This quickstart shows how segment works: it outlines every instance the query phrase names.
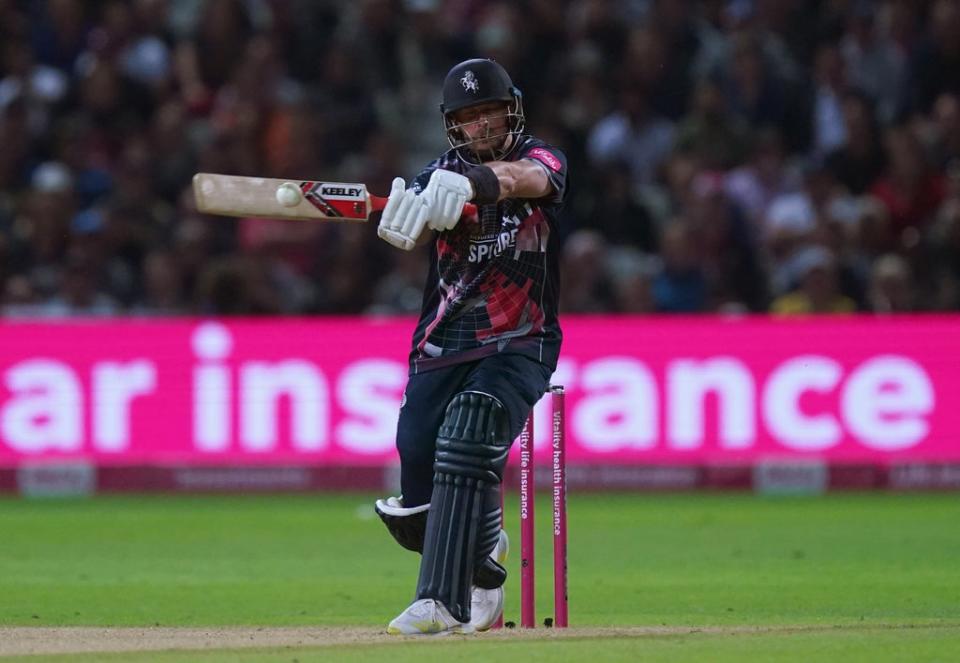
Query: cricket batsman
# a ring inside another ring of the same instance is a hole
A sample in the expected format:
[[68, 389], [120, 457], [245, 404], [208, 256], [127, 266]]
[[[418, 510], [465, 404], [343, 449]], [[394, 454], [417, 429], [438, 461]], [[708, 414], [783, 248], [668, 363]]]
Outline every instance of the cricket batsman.
[[[376, 511], [401, 546], [422, 553], [414, 602], [387, 625], [389, 634], [465, 633], [488, 630], [502, 613], [508, 539], [501, 528], [501, 484], [509, 450], [536, 402], [547, 391], [563, 340], [557, 317], [559, 284], [559, 216], [566, 194], [567, 164], [564, 152], [524, 132], [525, 122], [521, 94], [502, 65], [488, 59], [470, 59], [454, 66], [445, 77], [440, 108], [450, 149], [420, 172], [408, 189], [403, 178], [395, 178], [378, 229], [378, 237], [404, 251], [431, 240], [431, 262], [409, 360], [409, 377], [400, 408], [396, 442], [401, 462], [401, 496], [377, 500]], [[476, 213], [463, 214], [467, 201], [476, 205]]]

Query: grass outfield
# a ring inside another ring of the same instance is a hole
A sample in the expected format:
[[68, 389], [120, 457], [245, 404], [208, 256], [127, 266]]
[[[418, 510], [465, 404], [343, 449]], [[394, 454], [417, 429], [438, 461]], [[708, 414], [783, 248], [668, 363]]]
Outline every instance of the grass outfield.
[[[288, 661], [325, 660], [402, 662], [454, 655], [461, 660], [602, 660], [960, 661], [960, 498], [954, 494], [837, 494], [819, 498], [761, 498], [744, 494], [630, 495], [575, 494], [569, 499], [571, 632], [506, 633], [429, 639], [391, 639], [378, 633], [411, 600], [418, 558], [395, 545], [371, 510], [373, 496], [348, 496], [112, 497], [63, 501], [0, 500], [0, 641], [0, 652], [23, 632], [8, 627], [197, 627], [223, 633], [222, 627], [282, 627], [301, 634], [314, 627], [357, 635], [325, 644], [302, 638], [271, 648], [236, 649], [236, 641], [224, 637], [222, 650], [180, 651], [28, 657], [29, 661]], [[538, 605], [542, 618], [549, 615], [552, 587], [547, 494], [539, 502]], [[506, 618], [519, 621], [516, 500], [509, 500], [507, 525], [513, 542]]]

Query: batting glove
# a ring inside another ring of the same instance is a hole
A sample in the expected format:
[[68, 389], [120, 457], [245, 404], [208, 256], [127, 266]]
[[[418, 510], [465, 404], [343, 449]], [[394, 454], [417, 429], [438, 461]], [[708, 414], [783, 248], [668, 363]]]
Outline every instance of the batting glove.
[[414, 248], [417, 240], [425, 227], [430, 207], [427, 199], [423, 196], [419, 196], [411, 189], [407, 189], [403, 178], [398, 177], [393, 180], [391, 191], [383, 211], [377, 233], [381, 239], [398, 248], [408, 251]]
[[465, 202], [474, 196], [473, 186], [468, 178], [452, 171], [437, 169], [431, 175], [429, 182], [421, 195], [429, 202], [428, 225], [432, 230], [443, 231], [453, 228], [459, 222]]

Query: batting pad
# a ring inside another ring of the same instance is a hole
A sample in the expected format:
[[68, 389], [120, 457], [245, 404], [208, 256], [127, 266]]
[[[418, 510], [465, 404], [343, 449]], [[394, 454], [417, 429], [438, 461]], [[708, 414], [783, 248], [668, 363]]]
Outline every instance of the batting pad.
[[479, 392], [464, 392], [456, 396], [447, 408], [445, 419], [439, 431], [434, 467], [434, 484], [418, 583], [417, 598], [433, 598], [442, 601], [454, 617], [463, 623], [470, 620], [471, 583], [475, 567], [483, 563], [497, 543], [501, 526], [500, 483], [510, 444], [505, 411], [495, 398]]

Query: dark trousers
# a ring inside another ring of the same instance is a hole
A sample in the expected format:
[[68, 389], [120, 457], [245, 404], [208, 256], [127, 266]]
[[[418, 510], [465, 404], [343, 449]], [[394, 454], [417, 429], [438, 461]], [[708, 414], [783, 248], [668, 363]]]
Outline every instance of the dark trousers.
[[503, 404], [508, 414], [511, 440], [518, 437], [531, 410], [548, 388], [552, 369], [522, 355], [498, 354], [472, 362], [455, 365], [411, 376], [406, 387], [398, 421], [397, 444], [401, 462], [401, 488], [405, 507], [418, 506], [430, 502], [433, 485], [433, 465], [438, 431], [443, 420], [446, 408], [453, 396], [464, 391], [477, 391], [491, 395]]

